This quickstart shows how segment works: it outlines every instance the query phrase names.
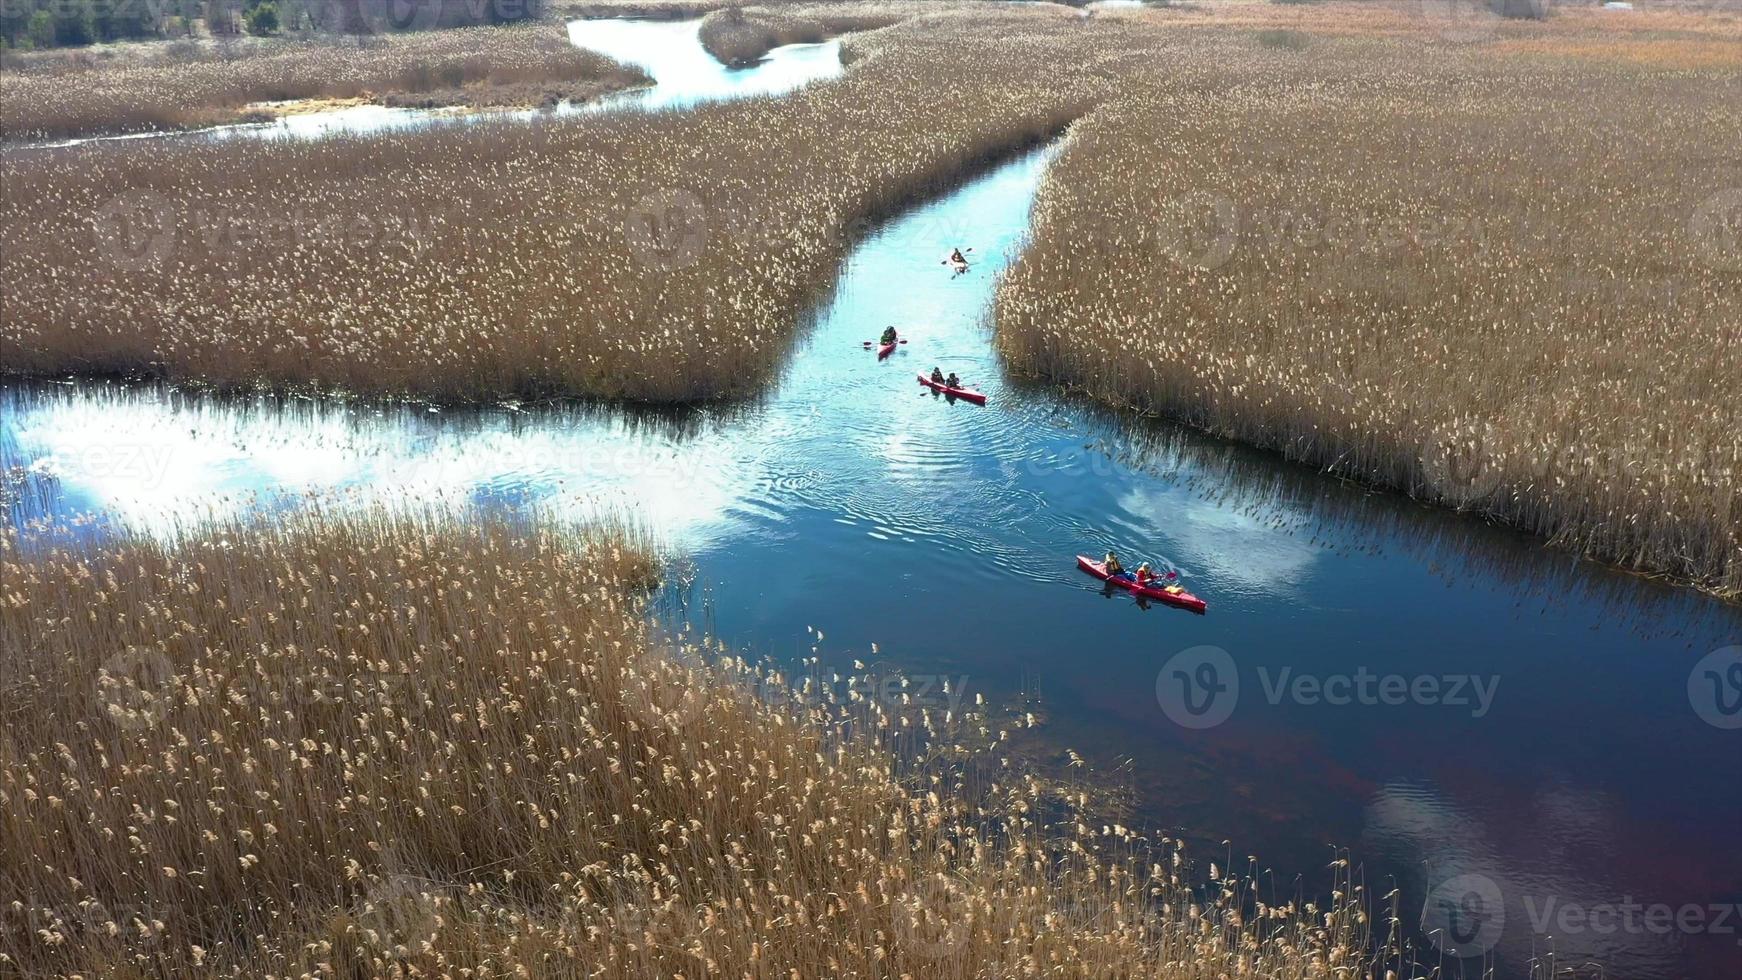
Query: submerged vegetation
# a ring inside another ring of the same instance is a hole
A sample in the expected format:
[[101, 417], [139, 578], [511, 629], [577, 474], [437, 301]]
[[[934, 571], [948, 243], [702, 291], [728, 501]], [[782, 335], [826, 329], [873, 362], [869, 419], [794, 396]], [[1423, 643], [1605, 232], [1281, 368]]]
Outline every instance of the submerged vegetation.
[[105, 59], [55, 53], [21, 61], [19, 67], [0, 73], [7, 97], [0, 101], [0, 135], [9, 140], [179, 129], [239, 121], [273, 114], [259, 103], [312, 99], [363, 99], [390, 104], [491, 106], [544, 104], [561, 99], [583, 100], [646, 81], [642, 73], [573, 46], [560, 23], [510, 27], [477, 27], [366, 38], [322, 37], [297, 41], [251, 43], [221, 47], [187, 42], [155, 46], [137, 45]]
[[1742, 159], [1716, 148], [1742, 144], [1742, 73], [1731, 69], [1659, 71], [1578, 59], [1497, 57], [1488, 48], [1321, 39], [1315, 53], [1280, 52], [1261, 33], [1255, 46], [1233, 36], [1179, 42], [1168, 71], [1080, 123], [1041, 187], [1030, 246], [999, 295], [999, 345], [1014, 367], [1271, 449], [1331, 471], [1505, 520], [1593, 555], [1733, 594], [1742, 590], [1742, 403], [1730, 396], [1742, 374], [1742, 272], [1734, 222], [1742, 211]]
[[1333, 907], [1306, 905], [1230, 868], [1198, 873], [1174, 844], [1090, 820], [1077, 789], [995, 764], [1000, 723], [970, 704], [958, 713], [911, 703], [892, 687], [814, 673], [790, 678], [764, 673], [706, 644], [654, 632], [636, 598], [650, 567], [625, 537], [468, 516], [307, 513], [274, 524], [190, 529], [174, 546], [121, 535], [91, 547], [76, 528], [0, 538], [8, 595], [0, 610], [0, 644], [9, 652], [7, 725], [0, 737], [0, 866], [8, 870], [2, 969], [32, 976], [695, 976], [984, 977], [1413, 976], [1391, 934], [1372, 938], [1359, 879], [1339, 861]]

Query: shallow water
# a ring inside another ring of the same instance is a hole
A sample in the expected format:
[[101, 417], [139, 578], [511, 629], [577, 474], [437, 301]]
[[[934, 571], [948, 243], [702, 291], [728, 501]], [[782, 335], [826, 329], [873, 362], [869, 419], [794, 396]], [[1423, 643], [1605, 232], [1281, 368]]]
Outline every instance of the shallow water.
[[842, 72], [839, 40], [774, 48], [756, 65], [735, 69], [725, 67], [706, 53], [698, 38], [700, 19], [674, 21], [578, 20], [567, 25], [574, 45], [641, 68], [654, 80], [651, 86], [614, 93], [596, 100], [531, 109], [469, 111], [463, 108], [399, 108], [376, 105], [361, 105], [287, 115], [269, 122], [226, 125], [183, 131], [139, 133], [12, 145], [6, 151], [69, 147], [87, 143], [149, 139], [318, 139], [341, 135], [369, 135], [444, 125], [463, 125], [480, 121], [533, 120], [606, 111], [656, 111], [688, 108], [705, 103], [784, 94], [811, 83], [834, 77]]
[[[825, 662], [876, 661], [916, 676], [947, 676], [998, 704], [1031, 698], [1043, 724], [1018, 743], [1049, 763], [1068, 745], [1138, 791], [1134, 822], [1187, 835], [1205, 860], [1258, 854], [1284, 893], [1323, 884], [1334, 844], [1350, 848], [1376, 895], [1400, 885], [1405, 918], [1468, 929], [1467, 943], [1493, 947], [1500, 976], [1520, 976], [1531, 953], [1558, 947], [1563, 964], [1593, 958], [1626, 978], [1733, 977], [1742, 951], [1707, 911], [1708, 928], [1564, 928], [1562, 912], [1636, 903], [1707, 909], [1742, 900], [1742, 730], [1729, 729], [1727, 674], [1701, 658], [1742, 639], [1742, 609], [1604, 569], [1482, 522], [1336, 482], [1254, 451], [1111, 412], [1003, 377], [985, 323], [996, 275], [1023, 243], [1032, 191], [1050, 156], [1031, 152], [880, 229], [855, 249], [773, 394], [757, 405], [657, 415], [570, 406], [447, 412], [290, 400], [216, 401], [146, 388], [10, 384], [0, 396], [0, 463], [27, 471], [13, 486], [12, 520], [98, 509], [150, 527], [258, 506], [297, 506], [300, 493], [338, 491], [352, 499], [542, 507], [563, 516], [632, 512], [686, 557], [665, 609], [749, 650], [782, 658], [809, 652], [808, 626], [823, 629]], [[1176, 566], [1211, 607], [1204, 617], [1105, 594], [1071, 559], [1111, 547]], [[914, 377], [937, 363], [991, 395], [985, 409], [927, 394]], [[1340, 705], [1297, 685], [1301, 673], [1335, 691], [1367, 674], [1398, 677], [1409, 690], [1393, 705], [1374, 681]], [[911, 340], [881, 364], [861, 344], [892, 322]], [[953, 244], [973, 245], [973, 269], [957, 278], [940, 261]]]

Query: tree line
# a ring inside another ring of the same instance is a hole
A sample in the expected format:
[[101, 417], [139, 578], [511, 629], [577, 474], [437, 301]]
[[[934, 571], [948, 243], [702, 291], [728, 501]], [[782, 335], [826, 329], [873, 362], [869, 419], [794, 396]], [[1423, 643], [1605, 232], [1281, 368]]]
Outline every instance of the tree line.
[[374, 33], [504, 23], [536, 18], [542, 11], [543, 0], [0, 0], [0, 43], [9, 48], [30, 49], [89, 45], [109, 41], [239, 34], [269, 35], [284, 32]]

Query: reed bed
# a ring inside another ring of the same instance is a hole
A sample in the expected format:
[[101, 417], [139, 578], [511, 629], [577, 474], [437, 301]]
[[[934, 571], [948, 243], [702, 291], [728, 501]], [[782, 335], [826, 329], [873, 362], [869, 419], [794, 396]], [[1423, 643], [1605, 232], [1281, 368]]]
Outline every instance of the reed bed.
[[[663, 115], [471, 126], [311, 143], [100, 147], [0, 158], [0, 370], [19, 375], [143, 375], [232, 387], [310, 387], [445, 401], [561, 395], [671, 402], [754, 395], [770, 383], [847, 245], [877, 220], [988, 160], [1082, 122], [1040, 197], [1033, 248], [1000, 293], [1000, 345], [1018, 370], [1074, 383], [1347, 475], [1504, 520], [1609, 560], [1734, 595], [1742, 586], [1737, 467], [1735, 221], [1738, 63], [1712, 57], [1742, 32], [1733, 14], [1572, 12], [1545, 22], [1439, 20], [1436, 4], [1330, 3], [1073, 11], [1049, 5], [890, 6], [905, 22], [846, 41], [847, 76], [782, 97]], [[782, 6], [757, 18], [814, 18], [814, 7]]]
[[129, 45], [125, 55], [104, 59], [47, 58], [31, 68], [0, 73], [7, 97], [0, 104], [0, 136], [8, 140], [55, 138], [197, 127], [272, 116], [260, 103], [318, 99], [365, 99], [389, 104], [493, 106], [546, 104], [561, 99], [582, 100], [647, 81], [640, 72], [571, 45], [564, 25], [549, 23], [520, 26], [467, 28], [351, 39], [345, 37], [239, 45], [233, 49], [211, 45]]
[[9, 530], [0, 543], [7, 584], [0, 634], [8, 653], [7, 726], [0, 738], [0, 867], [6, 887], [0, 970], [30, 976], [409, 977], [413, 976], [1264, 977], [1418, 976], [1385, 926], [1370, 927], [1358, 875], [1335, 863], [1329, 907], [1277, 895], [1243, 869], [1196, 870], [1175, 844], [1088, 819], [1074, 788], [996, 764], [999, 723], [978, 707], [953, 714], [855, 677], [763, 673], [715, 647], [659, 633], [641, 615], [649, 564], [621, 535], [562, 531], [518, 518], [311, 511], [276, 524], [191, 528], [173, 545], [114, 534], [91, 546], [87, 528]]
[[810, 6], [803, 9], [726, 7], [709, 13], [703, 18], [699, 30], [699, 38], [705, 49], [722, 63], [733, 66], [746, 66], [756, 63], [775, 47], [799, 43], [817, 43], [838, 35], [889, 26], [902, 18], [890, 5], [841, 3]]
[[[1735, 226], [1742, 204], [1742, 81], [1736, 66], [1681, 64], [1660, 48], [1654, 64], [1573, 56], [1546, 30], [1531, 57], [1517, 57], [1505, 42], [1459, 45], [1314, 36], [1294, 51], [1265, 46], [1255, 35], [1202, 33], [1170, 59], [1167, 76], [1128, 85], [1121, 99], [1079, 124], [1038, 194], [1031, 245], [998, 294], [998, 345], [1018, 371], [1066, 382], [1337, 473], [1498, 519], [1603, 559], [1733, 596], [1742, 591], [1742, 402], [1734, 396], [1742, 370], [1742, 275]], [[1662, 46], [1664, 39], [1615, 35], [1615, 43]]]
[[[934, 15], [851, 40], [854, 63], [844, 78], [781, 98], [715, 105], [684, 113], [493, 123], [302, 143], [171, 143], [86, 147], [0, 159], [1, 364], [13, 374], [146, 374], [232, 386], [305, 384], [444, 400], [560, 394], [675, 402], [759, 392], [778, 371], [808, 306], [828, 284], [848, 245], [876, 219], [956, 180], [965, 170], [1055, 134], [1110, 88], [1099, 57], [1076, 63], [1062, 55], [1084, 35], [1073, 12], [1042, 8]], [[1120, 31], [1107, 30], [1102, 58], [1120, 56]], [[1062, 66], [1044, 79], [1027, 68], [1051, 61]], [[995, 47], [974, 43], [997, 29]], [[937, 98], [951, 84], [961, 97]]]

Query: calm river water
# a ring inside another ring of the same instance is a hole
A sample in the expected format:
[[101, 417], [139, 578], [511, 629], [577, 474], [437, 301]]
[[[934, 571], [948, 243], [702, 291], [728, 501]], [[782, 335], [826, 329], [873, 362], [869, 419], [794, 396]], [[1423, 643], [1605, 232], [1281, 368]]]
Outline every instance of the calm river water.
[[[216, 401], [157, 388], [11, 383], [0, 394], [0, 462], [29, 474], [12, 489], [11, 521], [102, 509], [147, 527], [262, 506], [296, 506], [306, 493], [342, 491], [347, 499], [538, 506], [563, 516], [631, 513], [683, 557], [664, 608], [751, 652], [795, 659], [823, 629], [825, 664], [874, 659], [911, 675], [945, 675], [998, 704], [1028, 703], [1043, 721], [1034, 752], [1053, 761], [1069, 746], [1136, 791], [1133, 822], [1192, 838], [1205, 859], [1255, 854], [1283, 888], [1319, 888], [1337, 846], [1349, 849], [1376, 895], [1398, 885], [1405, 916], [1463, 951], [1489, 950], [1499, 976], [1522, 976], [1532, 955], [1556, 948], [1562, 965], [1588, 959], [1635, 979], [1737, 976], [1742, 969], [1742, 669], [1725, 649], [1742, 642], [1742, 609], [1604, 569], [1482, 522], [1343, 484], [1263, 454], [1006, 379], [992, 350], [987, 316], [998, 273], [1023, 245], [1032, 193], [1052, 149], [1023, 155], [884, 226], [855, 248], [773, 394], [756, 405], [651, 415], [580, 406], [445, 411], [296, 400]], [[728, 72], [681, 42], [695, 24], [577, 24], [575, 38], [649, 67], [660, 85], [626, 98], [637, 108], [678, 108], [702, 98], [777, 93], [840, 70], [833, 45], [777, 52], [764, 68]], [[1175, 565], [1210, 608], [1202, 617], [1109, 594], [1074, 568], [1073, 555], [1108, 549]], [[939, 399], [915, 381], [935, 363], [991, 395], [986, 408]], [[895, 323], [911, 341], [881, 364], [860, 344]], [[939, 260], [956, 244], [975, 248], [972, 271], [956, 277]], [[1477, 974], [1481, 961], [1446, 958], [1450, 975]], [[1659, 904], [1681, 916], [1667, 931], [1646, 913]]]

